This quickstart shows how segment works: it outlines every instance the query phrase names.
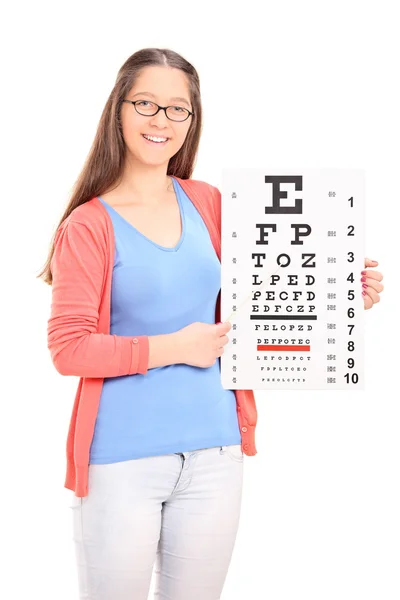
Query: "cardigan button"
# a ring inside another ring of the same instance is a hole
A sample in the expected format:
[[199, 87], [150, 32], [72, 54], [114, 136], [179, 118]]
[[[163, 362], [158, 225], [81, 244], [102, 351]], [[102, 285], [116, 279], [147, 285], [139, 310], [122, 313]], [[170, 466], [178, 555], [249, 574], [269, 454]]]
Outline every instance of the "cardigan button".
[[248, 446], [249, 448], [248, 444], [244, 444], [243, 448], [245, 449], [243, 450], [248, 450]]
[[134, 344], [138, 343], [138, 339], [136, 338], [135, 337], [132, 341], [134, 342], [132, 343], [136, 343]]
[[241, 428], [242, 432], [247, 432], [247, 426], [246, 428], [245, 426]]

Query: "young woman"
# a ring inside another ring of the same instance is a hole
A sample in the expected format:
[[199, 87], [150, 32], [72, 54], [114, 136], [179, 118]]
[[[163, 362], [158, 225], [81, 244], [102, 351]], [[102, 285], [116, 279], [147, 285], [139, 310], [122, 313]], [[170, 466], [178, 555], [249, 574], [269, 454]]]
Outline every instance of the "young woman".
[[[156, 597], [173, 600], [217, 600], [221, 594], [231, 558], [238, 526], [242, 491], [243, 455], [256, 455], [254, 436], [257, 414], [252, 390], [224, 390], [221, 384], [219, 359], [227, 342], [230, 323], [220, 323], [220, 276], [221, 196], [218, 188], [191, 178], [200, 138], [202, 119], [199, 78], [193, 66], [172, 50], [149, 48], [134, 53], [121, 68], [104, 110], [89, 157], [75, 186], [74, 194], [57, 228], [45, 269], [39, 276], [52, 286], [51, 315], [48, 324], [48, 345], [54, 365], [61, 374], [80, 376], [68, 433], [65, 487], [72, 490], [73, 527], [81, 598], [101, 600], [146, 600], [155, 563]], [[364, 301], [366, 309], [379, 300], [382, 274], [371, 270], [366, 274]], [[367, 268], [378, 263], [366, 261]]]

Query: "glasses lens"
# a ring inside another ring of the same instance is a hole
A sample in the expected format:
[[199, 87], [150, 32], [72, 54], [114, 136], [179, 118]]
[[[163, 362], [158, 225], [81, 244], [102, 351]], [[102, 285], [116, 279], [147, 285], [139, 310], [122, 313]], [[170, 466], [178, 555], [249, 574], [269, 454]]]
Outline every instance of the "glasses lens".
[[182, 107], [176, 106], [171, 106], [167, 108], [167, 114], [168, 116], [171, 120], [180, 121], [186, 120], [188, 118], [189, 112], [188, 110]]
[[156, 104], [146, 100], [147, 101], [143, 100], [144, 101], [139, 101], [135, 103], [135, 107], [138, 112], [143, 115], [150, 116], [156, 113], [157, 109], [157, 108]]

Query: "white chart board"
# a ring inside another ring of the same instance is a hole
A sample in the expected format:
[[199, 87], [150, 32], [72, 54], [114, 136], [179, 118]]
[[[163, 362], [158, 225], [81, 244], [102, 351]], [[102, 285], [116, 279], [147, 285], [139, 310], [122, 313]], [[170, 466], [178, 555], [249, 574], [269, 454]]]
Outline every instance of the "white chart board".
[[224, 389], [342, 389], [351, 390], [364, 389], [364, 308], [360, 278], [365, 256], [365, 171], [361, 169], [328, 169], [226, 168], [222, 170], [221, 203], [222, 220], [221, 245], [221, 321], [230, 321], [232, 325], [221, 359], [221, 380]]

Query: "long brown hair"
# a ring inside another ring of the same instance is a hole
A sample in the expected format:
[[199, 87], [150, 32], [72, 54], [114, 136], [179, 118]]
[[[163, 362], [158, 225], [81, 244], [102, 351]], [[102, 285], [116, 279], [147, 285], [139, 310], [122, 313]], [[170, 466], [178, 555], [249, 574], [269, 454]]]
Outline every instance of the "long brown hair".
[[202, 126], [202, 113], [199, 77], [195, 68], [179, 54], [169, 49], [145, 48], [136, 52], [127, 59], [118, 72], [115, 84], [106, 103], [101, 116], [93, 143], [83, 167], [72, 190], [71, 198], [55, 230], [51, 241], [49, 254], [45, 266], [36, 278], [42, 278], [45, 283], [52, 285], [52, 275], [50, 265], [54, 250], [55, 237], [59, 227], [75, 208], [108, 190], [113, 186], [118, 184], [121, 178], [125, 161], [126, 149], [119, 117], [122, 101], [129, 92], [144, 67], [156, 65], [176, 68], [183, 71], [187, 78], [194, 115], [184, 143], [180, 149], [169, 161], [167, 173], [183, 179], [189, 179], [193, 171], [199, 144]]

